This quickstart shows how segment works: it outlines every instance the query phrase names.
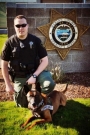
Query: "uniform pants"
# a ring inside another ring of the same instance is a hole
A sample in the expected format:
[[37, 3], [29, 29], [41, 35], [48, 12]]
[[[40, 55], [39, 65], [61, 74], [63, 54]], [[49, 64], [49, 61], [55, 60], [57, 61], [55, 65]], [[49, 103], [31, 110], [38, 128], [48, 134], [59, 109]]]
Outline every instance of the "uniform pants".
[[[41, 91], [41, 93], [48, 94], [54, 89], [55, 85], [55, 84], [54, 80], [53, 80], [51, 75], [49, 71], [42, 71], [44, 72], [40, 73], [36, 80], [36, 84], [39, 84], [41, 89], [40, 93]], [[15, 92], [14, 99], [17, 103], [17, 99], [19, 95], [20, 91], [22, 88], [26, 83], [26, 82], [30, 76], [25, 77], [27, 78], [15, 78], [14, 82], [14, 86]], [[32, 85], [28, 85], [29, 91], [31, 89]]]

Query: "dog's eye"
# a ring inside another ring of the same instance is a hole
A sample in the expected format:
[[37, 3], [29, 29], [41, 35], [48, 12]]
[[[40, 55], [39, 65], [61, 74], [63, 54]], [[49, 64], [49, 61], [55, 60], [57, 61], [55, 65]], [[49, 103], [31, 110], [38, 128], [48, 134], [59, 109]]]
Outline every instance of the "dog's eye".
[[30, 97], [36, 97], [34, 95], [30, 95]]

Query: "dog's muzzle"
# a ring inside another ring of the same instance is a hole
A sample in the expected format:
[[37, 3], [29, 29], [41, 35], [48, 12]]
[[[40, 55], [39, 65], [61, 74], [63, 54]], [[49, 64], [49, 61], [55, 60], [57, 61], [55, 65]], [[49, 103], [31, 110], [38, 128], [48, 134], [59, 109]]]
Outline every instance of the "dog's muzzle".
[[43, 106], [44, 104], [43, 98], [40, 103], [38, 105], [35, 103], [31, 104], [29, 101], [28, 106], [28, 108], [32, 110], [34, 110], [38, 109], [38, 108]]

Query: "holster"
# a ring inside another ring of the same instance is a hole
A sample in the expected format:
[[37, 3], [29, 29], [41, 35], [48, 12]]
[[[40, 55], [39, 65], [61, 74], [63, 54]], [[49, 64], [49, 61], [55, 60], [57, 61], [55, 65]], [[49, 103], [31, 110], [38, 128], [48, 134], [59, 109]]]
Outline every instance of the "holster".
[[8, 71], [12, 82], [14, 82], [15, 74], [15, 72], [10, 68], [8, 68]]
[[14, 82], [14, 78], [16, 77], [20, 78], [24, 78], [28, 76], [27, 75], [33, 74], [36, 69], [35, 66], [35, 64], [33, 63], [26, 64], [22, 63], [17, 62], [19, 61], [14, 60], [10, 62], [9, 74], [10, 74], [12, 82]]

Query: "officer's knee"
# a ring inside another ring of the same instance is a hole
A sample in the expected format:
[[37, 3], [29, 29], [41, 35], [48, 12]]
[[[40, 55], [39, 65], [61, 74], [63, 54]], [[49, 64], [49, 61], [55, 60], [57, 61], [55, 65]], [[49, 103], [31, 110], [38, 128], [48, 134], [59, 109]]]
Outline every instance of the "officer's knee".
[[53, 90], [55, 86], [55, 82], [52, 80], [53, 81], [48, 80], [45, 80], [42, 85], [42, 93], [49, 94], [52, 90], [53, 92]]
[[38, 77], [37, 83], [38, 81], [40, 84], [41, 89], [41, 93], [47, 94], [51, 92], [54, 88], [55, 86], [55, 84], [54, 80], [53, 80], [51, 75], [50, 72], [47, 71], [43, 71]]

